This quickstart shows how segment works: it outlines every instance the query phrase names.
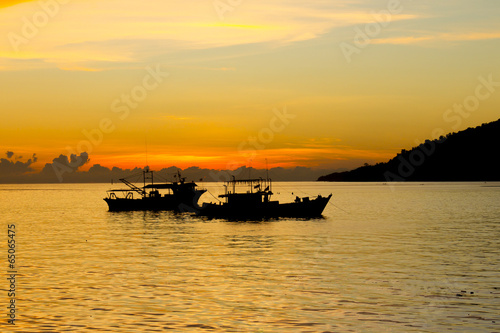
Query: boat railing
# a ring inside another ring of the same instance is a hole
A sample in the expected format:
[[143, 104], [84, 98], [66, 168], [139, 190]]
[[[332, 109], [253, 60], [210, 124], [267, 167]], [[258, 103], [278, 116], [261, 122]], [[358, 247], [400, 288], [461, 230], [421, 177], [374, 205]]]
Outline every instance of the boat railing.
[[236, 190], [237, 185], [245, 185], [250, 187], [249, 191], [244, 191], [247, 193], [261, 192], [262, 193], [272, 192], [272, 182], [270, 178], [265, 178], [267, 179], [262, 178], [246, 179], [237, 179], [233, 175], [233, 179], [225, 182], [225, 195], [238, 193]]
[[[141, 172], [142, 176], [142, 186], [136, 185], [137, 181], [137, 176], [141, 174], [136, 174], [125, 178], [121, 178], [120, 181], [126, 185], [129, 189], [114, 189], [108, 191], [109, 195], [108, 196], [109, 199], [118, 199], [117, 193], [121, 192], [125, 194], [118, 196], [121, 198], [130, 199], [134, 199], [134, 192], [139, 194], [143, 198], [158, 198], [185, 192], [189, 190], [194, 190], [201, 191], [202, 193], [208, 190], [204, 188], [200, 188], [196, 189], [197, 185], [194, 181], [190, 182], [186, 182], [186, 178], [181, 176], [179, 171], [175, 176], [179, 179], [177, 181], [162, 183], [153, 183], [153, 172], [147, 166], [146, 169]], [[166, 194], [159, 193], [159, 190], [167, 190]], [[132, 178], [136, 180], [134, 183]]]
[[134, 191], [130, 190], [109, 190], [108, 193], [108, 198], [114, 200], [118, 199], [120, 198], [115, 194], [118, 193], [124, 193], [124, 195], [119, 197], [127, 199], [133, 199], [134, 197]]

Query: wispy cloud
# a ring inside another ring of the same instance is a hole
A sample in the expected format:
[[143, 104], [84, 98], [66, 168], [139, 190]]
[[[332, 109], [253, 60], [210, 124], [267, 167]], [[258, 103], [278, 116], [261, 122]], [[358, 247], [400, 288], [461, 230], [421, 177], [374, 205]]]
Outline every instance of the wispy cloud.
[[167, 120], [180, 121], [184, 121], [194, 119], [191, 117], [182, 116], [172, 115], [162, 115], [156, 118], [159, 118], [157, 119]]
[[213, 67], [195, 66], [176, 66], [177, 68], [190, 69], [198, 70], [213, 71], [234, 71], [237, 69], [233, 67]]
[[[147, 5], [131, 0], [112, 0], [92, 1], [72, 1], [60, 9], [60, 14], [50, 20], [46, 27], [40, 28], [39, 34], [25, 45], [21, 44], [17, 53], [6, 38], [0, 41], [0, 68], [25, 69], [22, 63], [14, 61], [21, 59], [31, 61], [30, 67], [36, 65], [42, 68], [55, 68], [74, 70], [94, 70], [113, 69], [117, 67], [132, 67], [158, 57], [184, 50], [219, 48], [236, 45], [266, 43], [281, 45], [314, 39], [336, 27], [369, 22], [373, 21], [373, 16], [367, 11], [347, 7], [345, 2], [334, 3], [320, 2], [315, 6], [308, 4], [301, 4], [292, 0], [273, 0], [265, 3], [249, 2], [239, 8], [237, 13], [227, 20], [221, 22], [207, 1], [207, 6], [193, 6], [192, 2], [166, 1], [149, 1]], [[23, 18], [30, 18], [39, 7], [27, 3], [3, 9], [0, 13], [0, 30], [5, 33], [15, 33], [22, 36]], [[394, 18], [394, 20], [411, 19], [413, 15], [405, 14]]]
[[373, 44], [391, 44], [398, 45], [421, 44], [436, 42], [447, 42], [470, 41], [496, 39], [500, 39], [500, 32], [473, 32], [469, 33], [443, 33], [434, 35], [418, 36], [411, 36], [393, 37], [373, 39], [371, 42]]

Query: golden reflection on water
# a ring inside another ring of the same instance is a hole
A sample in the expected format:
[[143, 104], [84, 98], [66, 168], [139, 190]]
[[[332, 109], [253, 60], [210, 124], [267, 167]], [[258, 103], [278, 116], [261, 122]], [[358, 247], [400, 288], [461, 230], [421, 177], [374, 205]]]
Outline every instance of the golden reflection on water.
[[[438, 332], [446, 330], [470, 332], [498, 331], [500, 300], [499, 253], [500, 187], [483, 187], [480, 183], [462, 184], [399, 184], [393, 188], [378, 184], [277, 183], [275, 190], [284, 202], [293, 198], [292, 191], [300, 191], [314, 195], [334, 193], [333, 204], [327, 207], [324, 220], [278, 220], [254, 222], [234, 222], [200, 219], [194, 216], [162, 212], [109, 213], [102, 198], [108, 185], [0, 185], [0, 202], [5, 225], [15, 223], [18, 231], [17, 323], [14, 330], [1, 321], [2, 331], [30, 332], [95, 331], [101, 332], [206, 331], [252, 332]], [[0, 299], [5, 305], [8, 300], [4, 291]], [[217, 187], [209, 184], [209, 189], [216, 195]]]

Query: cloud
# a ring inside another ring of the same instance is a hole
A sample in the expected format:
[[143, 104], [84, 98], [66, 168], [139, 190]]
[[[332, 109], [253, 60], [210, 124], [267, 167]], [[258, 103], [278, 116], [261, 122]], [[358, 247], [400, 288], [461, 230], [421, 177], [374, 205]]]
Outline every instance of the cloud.
[[[128, 178], [132, 181], [136, 181], [141, 177], [143, 169], [136, 167], [132, 169], [124, 169], [117, 167], [108, 168], [96, 163], [86, 171], [80, 171], [81, 167], [90, 161], [88, 153], [84, 152], [79, 155], [74, 155], [67, 156], [62, 154], [53, 159], [51, 163], [47, 163], [40, 172], [34, 172], [29, 166], [37, 161], [36, 153], [27, 162], [11, 161], [4, 159], [0, 159], [0, 183], [84, 183], [107, 182], [113, 181], [119, 184], [119, 179]], [[160, 181], [175, 181], [174, 177], [180, 169], [182, 176], [190, 180], [198, 181], [202, 179], [207, 182], [229, 180], [233, 175], [240, 178], [245, 177], [250, 173], [256, 177], [266, 177], [267, 173], [276, 180], [291, 181], [307, 180], [312, 181], [325, 174], [333, 172], [332, 170], [315, 170], [304, 167], [293, 167], [289, 168], [277, 167], [268, 169], [270, 170], [249, 168], [242, 166], [233, 170], [225, 170], [202, 168], [193, 166], [183, 169], [172, 166], [155, 171], [155, 180]]]
[[[209, 1], [205, 6], [193, 6], [192, 2], [183, 2], [170, 0], [158, 1], [149, 1], [147, 6], [134, 0], [105, 0], [100, 1], [80, 1], [61, 6], [57, 14], [49, 20], [46, 26], [40, 28], [35, 38], [29, 39], [28, 43], [19, 45], [20, 52], [14, 51], [7, 37], [0, 41], [0, 67], [16, 70], [30, 68], [56, 68], [68, 70], [94, 71], [121, 68], [135, 68], [160, 57], [181, 51], [220, 48], [238, 45], [256, 45], [270, 43], [277, 46], [318, 38], [336, 27], [372, 22], [374, 18], [369, 10], [346, 4], [350, 2], [335, 2], [319, 1], [313, 4], [299, 2], [292, 0], [272, 0], [265, 2], [245, 2], [221, 19]], [[1, 13], [0, 30], [22, 35], [23, 17], [29, 18], [42, 9], [35, 3], [9, 7]], [[395, 15], [394, 20], [415, 18], [411, 15]]]
[[[13, 176], [20, 175], [34, 171], [30, 166], [38, 160], [35, 154], [33, 154], [33, 157], [25, 162], [20, 161], [22, 158], [22, 156], [15, 156], [15, 153], [11, 151], [6, 152], [7, 159], [4, 158], [0, 159], [0, 179], [9, 178]], [[15, 161], [10, 160], [14, 157]]]
[[44, 177], [47, 177], [53, 181], [53, 179], [57, 178], [59, 182], [63, 182], [66, 174], [70, 174], [76, 172], [82, 166], [89, 162], [89, 157], [87, 152], [83, 152], [79, 155], [71, 154], [69, 158], [65, 155], [62, 154], [58, 157], [53, 159], [52, 163], [47, 163], [42, 170], [41, 173]]
[[412, 36], [394, 37], [373, 39], [371, 42], [373, 44], [390, 44], [399, 45], [420, 44], [432, 42], [445, 42], [468, 41], [488, 40], [493, 39], [500, 39], [500, 32], [472, 32], [470, 33], [444, 33], [432, 35], [418, 36]]
[[[78, 156], [74, 154], [71, 154], [69, 159], [68, 160], [68, 156], [62, 154], [58, 157], [53, 159], [53, 163], [52, 164], [58, 164], [69, 167], [73, 169], [77, 169], [85, 164], [89, 161], [88, 153], [84, 152]], [[52, 165], [48, 162], [46, 165], [47, 168], [47, 165]]]

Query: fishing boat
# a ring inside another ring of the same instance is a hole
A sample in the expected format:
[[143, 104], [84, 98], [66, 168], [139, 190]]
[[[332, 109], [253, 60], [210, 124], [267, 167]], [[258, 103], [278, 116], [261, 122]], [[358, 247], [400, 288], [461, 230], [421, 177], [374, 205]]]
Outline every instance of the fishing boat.
[[[177, 173], [177, 181], [160, 183], [154, 183], [154, 172], [147, 167], [142, 172], [143, 187], [139, 187], [128, 179], [138, 175], [134, 175], [119, 180], [129, 187], [126, 189], [115, 189], [107, 191], [107, 197], [103, 199], [108, 205], [110, 211], [132, 211], [151, 210], [158, 211], [162, 210], [185, 211], [194, 211], [198, 206], [198, 201], [200, 197], [207, 189], [197, 189], [197, 184], [193, 182], [186, 182], [186, 178], [181, 177], [180, 172]], [[167, 193], [161, 193], [160, 190], [166, 190]]]
[[[206, 216], [212, 218], [239, 219], [253, 219], [287, 217], [308, 218], [321, 217], [324, 210], [330, 199], [332, 194], [326, 197], [319, 195], [315, 198], [305, 197], [296, 197], [295, 201], [288, 203], [283, 203], [271, 200], [272, 193], [272, 183], [271, 179], [250, 179], [236, 180], [233, 176], [232, 180], [225, 182], [225, 193], [218, 196], [224, 200], [218, 203], [203, 203], [201, 209], [197, 211], [197, 215]], [[237, 192], [236, 186], [247, 186], [247, 192]]]

